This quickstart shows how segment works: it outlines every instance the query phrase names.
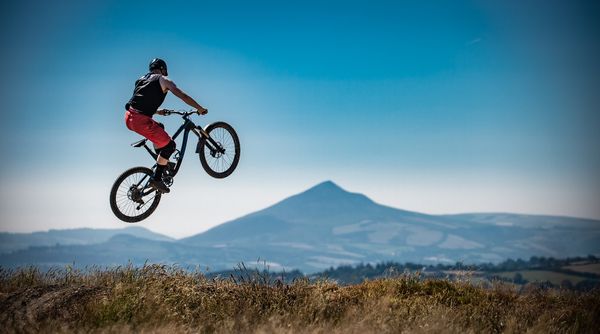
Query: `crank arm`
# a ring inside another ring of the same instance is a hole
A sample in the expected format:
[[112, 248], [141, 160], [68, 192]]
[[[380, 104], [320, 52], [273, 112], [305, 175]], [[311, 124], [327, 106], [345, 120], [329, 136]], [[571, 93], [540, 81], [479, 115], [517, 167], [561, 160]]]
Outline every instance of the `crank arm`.
[[154, 192], [157, 191], [155, 188], [151, 187], [146, 187], [149, 189], [147, 190], [143, 192], [142, 191], [141, 197], [145, 197], [145, 196], [149, 195]]

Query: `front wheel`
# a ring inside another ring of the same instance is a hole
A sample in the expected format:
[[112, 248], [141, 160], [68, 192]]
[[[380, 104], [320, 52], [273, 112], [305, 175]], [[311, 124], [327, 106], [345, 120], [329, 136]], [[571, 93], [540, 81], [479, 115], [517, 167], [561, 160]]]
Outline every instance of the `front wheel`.
[[111, 208], [116, 217], [125, 222], [130, 223], [138, 222], [145, 219], [153, 213], [157, 207], [161, 198], [161, 194], [148, 184], [148, 182], [153, 173], [151, 169], [144, 167], [135, 167], [126, 171], [118, 177], [112, 187], [109, 200]]
[[216, 122], [208, 126], [205, 131], [209, 134], [209, 138], [201, 138], [198, 144], [196, 152], [199, 154], [199, 158], [203, 168], [209, 175], [215, 178], [224, 178], [230, 175], [236, 168], [240, 158], [240, 146], [239, 139], [234, 129], [228, 124], [224, 122]]

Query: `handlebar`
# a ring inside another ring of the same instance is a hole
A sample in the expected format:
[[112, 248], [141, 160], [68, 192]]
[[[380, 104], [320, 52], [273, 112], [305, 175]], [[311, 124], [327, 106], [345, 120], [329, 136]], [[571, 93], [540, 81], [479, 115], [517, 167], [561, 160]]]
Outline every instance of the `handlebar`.
[[183, 117], [187, 117], [193, 114], [197, 114], [199, 115], [201, 114], [197, 111], [199, 110], [183, 111], [178, 111], [166, 109], [164, 109], [164, 115], [167, 116], [173, 114], [182, 115]]

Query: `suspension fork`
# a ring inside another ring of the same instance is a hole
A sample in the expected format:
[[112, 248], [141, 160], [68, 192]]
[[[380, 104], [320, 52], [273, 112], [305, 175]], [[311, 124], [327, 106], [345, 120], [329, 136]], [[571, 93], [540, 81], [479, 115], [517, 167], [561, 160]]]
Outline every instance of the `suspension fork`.
[[[199, 126], [198, 126], [191, 129], [199, 138], [201, 141], [204, 140], [204, 144], [208, 147], [213, 154], [216, 152], [223, 154], [226, 151], [221, 147], [220, 147], [216, 141], [210, 137], [206, 131]], [[196, 151], [196, 153], [200, 153], [200, 143], [199, 141]]]

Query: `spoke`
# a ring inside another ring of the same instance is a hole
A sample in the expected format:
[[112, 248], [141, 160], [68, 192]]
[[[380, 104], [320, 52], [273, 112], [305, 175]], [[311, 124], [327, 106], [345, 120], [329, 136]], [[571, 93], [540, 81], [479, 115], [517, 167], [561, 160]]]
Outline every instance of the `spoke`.
[[226, 141], [225, 140], [227, 137], [228, 132], [224, 129], [223, 129], [221, 137], [221, 140], [220, 140], [222, 144]]
[[215, 160], [210, 153], [210, 151], [204, 153], [209, 153], [207, 154], [209, 155], [205, 154], [205, 156], [206, 160], [210, 163], [209, 164], [211, 167], [211, 169], [214, 165]]
[[131, 201], [129, 201], [125, 203], [123, 208], [124, 210], [122, 212], [130, 216], [129, 211], [129, 209], [131, 205]]
[[132, 201], [128, 198], [127, 197], [117, 200], [116, 201], [117, 204], [123, 204], [131, 202]]
[[[227, 166], [229, 166], [230, 166], [232, 161], [229, 159], [228, 155], [223, 155], [223, 161], [227, 163]], [[228, 168], [230, 167], [228, 167], [226, 167]]]
[[210, 163], [212, 169], [215, 170], [216, 164], [216, 159], [212, 158], [212, 156], [211, 156], [208, 158], [212, 160], [209, 161], [211, 161], [211, 165]]
[[229, 143], [233, 141], [233, 138], [231, 136], [227, 136], [229, 137], [223, 139], [223, 145], [227, 147], [229, 147]]

